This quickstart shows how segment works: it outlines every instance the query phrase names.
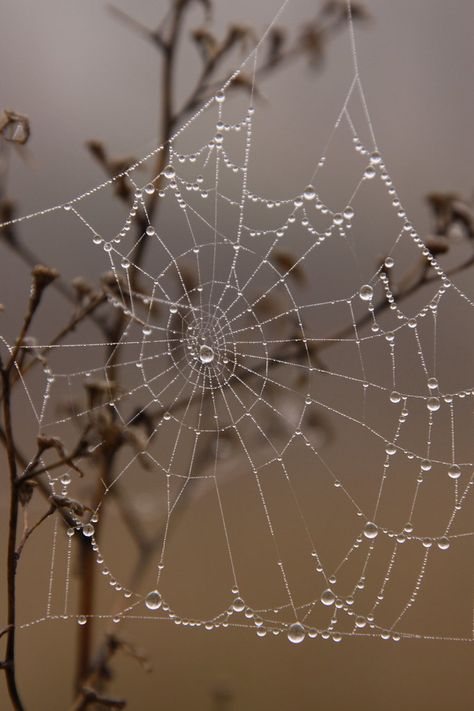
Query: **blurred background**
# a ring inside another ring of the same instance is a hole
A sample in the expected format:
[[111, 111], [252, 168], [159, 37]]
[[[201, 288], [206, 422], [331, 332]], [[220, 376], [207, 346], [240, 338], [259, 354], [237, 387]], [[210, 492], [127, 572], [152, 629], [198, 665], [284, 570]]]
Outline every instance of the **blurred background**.
[[[115, 657], [111, 694], [126, 698], [130, 709], [298, 710], [331, 709], [471, 709], [473, 700], [472, 644], [457, 641], [405, 640], [398, 644], [375, 638], [345, 638], [340, 645], [319, 638], [294, 647], [281, 635], [257, 638], [255, 631], [236, 627], [207, 631], [170, 623], [120, 622], [118, 632], [152, 664], [151, 674], [127, 654]], [[10, 152], [5, 180], [20, 215], [65, 202], [105, 180], [102, 170], [84, 145], [92, 138], [103, 142], [112, 156], [146, 156], [157, 144], [160, 110], [159, 57], [154, 47], [122, 22], [106, 3], [89, 0], [78, 3], [44, 0], [41, 4], [22, 0], [3, 4], [0, 49], [0, 107], [29, 115], [32, 136], [24, 150]], [[370, 20], [355, 24], [360, 71], [379, 147], [402, 203], [421, 236], [431, 233], [426, 193], [448, 191], [472, 199], [472, 124], [474, 104], [472, 89], [474, 5], [468, 0], [365, 1]], [[353, 76], [348, 31], [342, 30], [329, 39], [316, 68], [304, 58], [281, 68], [259, 84], [249, 183], [251, 192], [276, 200], [299, 194], [309, 180], [329, 136]], [[228, 602], [231, 581], [211, 493], [200, 492], [174, 532], [167, 595], [186, 617], [205, 617]], [[346, 255], [328, 250], [323, 263], [308, 263], [309, 293], [295, 286], [301, 303], [349, 295], [372, 274], [397, 237], [386, 193], [374, 185], [361, 196], [354, 228], [358, 269]], [[69, 709], [77, 624], [58, 620], [29, 627], [18, 635], [18, 678], [27, 708], [39, 711]], [[437, 560], [424, 583], [420, 609], [410, 611], [407, 630], [425, 635], [472, 636], [472, 542], [468, 537], [450, 548], [449, 559]], [[222, 486], [247, 590], [255, 607], [282, 603], [256, 497], [236, 462]], [[24, 242], [69, 280], [80, 274], [93, 281], [108, 267], [79, 228], [62, 214], [22, 223], [19, 229]], [[317, 412], [319, 445], [343, 482], [369, 509], [374, 500], [374, 458], [370, 443], [341, 421]], [[334, 491], [308, 481], [313, 463], [296, 450], [289, 459], [316, 536], [323, 541], [329, 567], [336, 562], [359, 526], [348, 509], [338, 505]], [[474, 343], [471, 309], [450, 296], [441, 314], [438, 346], [439, 378], [446, 392], [472, 386], [470, 365]], [[25, 623], [45, 615], [54, 522], [48, 522], [24, 551], [19, 578], [19, 622]], [[2, 335], [11, 343], [18, 329], [29, 287], [29, 272], [17, 255], [1, 244]], [[344, 207], [356, 171], [349, 133], [336, 134], [318, 190], [328, 205]], [[287, 508], [288, 492], [270, 480], [269, 495], [284, 541], [284, 550], [298, 594], [307, 598], [307, 575], [298, 526]], [[221, 38], [230, 23], [250, 26], [259, 37], [279, 9], [279, 2], [216, 2], [211, 31]], [[134, 547], [113, 508], [105, 545], [109, 567], [125, 572], [133, 563]], [[198, 53], [184, 31], [175, 76], [178, 99], [186, 97], [199, 74]], [[107, 190], [87, 208], [103, 234], [115, 232], [125, 215]], [[69, 317], [70, 306], [57, 295], [50, 295], [34, 329], [41, 343]], [[383, 511], [389, 526], [399, 527], [412, 472], [401, 466]], [[147, 26], [157, 26], [167, 10], [164, 0], [117, 1], [113, 4]], [[451, 493], [441, 485], [431, 490], [420, 510], [419, 531], [432, 532]], [[315, 14], [318, 5], [308, 0], [292, 0], [278, 21], [293, 37]], [[388, 600], [387, 621], [412, 591], [417, 561], [409, 554], [397, 573], [393, 600]], [[140, 507], [143, 523], [152, 525], [157, 491], [138, 473], [126, 491]], [[456, 423], [462, 461], [472, 461], [472, 408], [468, 401]], [[414, 373], [414, 354], [402, 343], [396, 367], [408, 391], [423, 387], [422, 375]], [[212, 134], [215, 115], [211, 111], [187, 128], [182, 140], [186, 149]], [[36, 428], [19, 396], [17, 428], [28, 455]], [[341, 347], [328, 354], [327, 367], [352, 374], [355, 351]], [[388, 384], [387, 355], [374, 350], [366, 352], [373, 381]], [[328, 335], [348, 321], [346, 315], [327, 310], [312, 331]], [[368, 405], [381, 431], [393, 429], [393, 414], [375, 400]], [[182, 252], [177, 216], [171, 211], [162, 215], [176, 254]], [[60, 538], [54, 582], [60, 596], [64, 581], [65, 541]], [[449, 448], [449, 422], [442, 420], [435, 438], [442, 459]], [[226, 101], [229, 121], [241, 116], [247, 96]], [[198, 2], [188, 14], [189, 29], [206, 24], [203, 9]], [[415, 313], [433, 294], [426, 288], [407, 303], [407, 312]], [[473, 300], [472, 271], [458, 274], [455, 282]], [[319, 385], [330, 405], [340, 408], [348, 391], [324, 392], [324, 381]], [[425, 418], [413, 426], [413, 444], [426, 440]], [[108, 614], [111, 608], [109, 591], [99, 592], [98, 613]], [[468, 502], [458, 531], [470, 530], [473, 502]], [[374, 571], [374, 591], [388, 565], [383, 554]], [[363, 140], [369, 139], [360, 108], [353, 108]], [[86, 354], [71, 356], [69, 372], [80, 370]], [[460, 255], [448, 255], [448, 266], [457, 263], [470, 249], [459, 243]], [[396, 256], [405, 267], [413, 254], [402, 246]], [[77, 333], [76, 343], [93, 339], [94, 330]], [[2, 707], [9, 708], [3, 677], [0, 684]], [[7, 498], [2, 496], [2, 535], [7, 513]], [[74, 607], [77, 569], [73, 567], [71, 598]], [[227, 67], [237, 66], [245, 55], [236, 53]], [[378, 474], [383, 462], [381, 450], [377, 450]], [[40, 503], [32, 505], [31, 516], [42, 510]], [[96, 634], [111, 628], [105, 620]], [[297, 236], [297, 254], [305, 241]]]

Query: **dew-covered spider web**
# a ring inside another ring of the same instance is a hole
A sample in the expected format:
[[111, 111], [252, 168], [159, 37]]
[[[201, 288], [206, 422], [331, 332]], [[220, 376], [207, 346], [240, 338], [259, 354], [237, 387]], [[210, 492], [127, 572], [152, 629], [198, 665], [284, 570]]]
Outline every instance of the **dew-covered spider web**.
[[[91, 254], [102, 276], [104, 304], [88, 319], [51, 344], [51, 333], [23, 343], [16, 367], [41, 437], [58, 437], [70, 453], [81, 431], [85, 448], [74, 467], [66, 462], [52, 468], [46, 455], [40, 460], [52, 495], [72, 501], [94, 500], [93, 510], [67, 509], [72, 519], [66, 527], [59, 512], [50, 518], [49, 567], [37, 585], [38, 613], [24, 612], [23, 626], [59, 619], [90, 623], [76, 600], [73, 558], [80, 546], [89, 545], [100, 571], [96, 617], [122, 624], [127, 620], [166, 621], [197, 628], [246, 627], [258, 635], [283, 634], [294, 644], [315, 636], [338, 641], [348, 636], [374, 636], [397, 641], [406, 637], [472, 641], [473, 384], [459, 382], [463, 360], [469, 358], [474, 304], [456, 280], [456, 270], [442, 267], [409, 220], [376, 139], [361, 84], [349, 10], [348, 25], [354, 72], [322, 153], [297, 193], [285, 194], [284, 170], [278, 197], [254, 189], [253, 175], [260, 153], [253, 139], [259, 108], [253, 89], [238, 103], [229, 99], [232, 82], [244, 71], [254, 87], [263, 39], [229, 80], [170, 140], [166, 168], [142, 181], [165, 149], [162, 145], [121, 174], [64, 204], [13, 221], [61, 232], [58, 250], [66, 250], [69, 233]], [[338, 205], [323, 187], [332, 154], [346, 150], [348, 196]], [[115, 202], [117, 230], [102, 229], [98, 206], [124, 187], [133, 191], [128, 214]], [[367, 235], [367, 211], [373, 200], [384, 207], [384, 222]], [[119, 338], [106, 339], [98, 326], [104, 313], [120, 321]], [[410, 269], [424, 262], [423, 288], [415, 288]], [[109, 456], [114, 458], [111, 477], [93, 475]], [[128, 518], [137, 540], [126, 540], [123, 518]], [[150, 215], [150, 200], [159, 200], [160, 210]], [[144, 528], [150, 535], [136, 556]], [[88, 307], [90, 295], [84, 291], [80, 308]], [[4, 339], [2, 348], [12, 353], [13, 345]], [[383, 249], [374, 233], [383, 230]], [[452, 614], [454, 581], [457, 616]]]

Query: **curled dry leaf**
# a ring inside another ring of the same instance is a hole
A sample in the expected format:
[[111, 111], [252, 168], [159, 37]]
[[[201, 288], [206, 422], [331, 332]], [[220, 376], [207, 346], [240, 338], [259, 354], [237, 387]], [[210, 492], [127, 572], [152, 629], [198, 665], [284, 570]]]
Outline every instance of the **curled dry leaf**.
[[31, 131], [29, 118], [12, 110], [6, 109], [0, 113], [0, 132], [4, 140], [18, 145], [22, 145], [26, 144], [30, 137]]

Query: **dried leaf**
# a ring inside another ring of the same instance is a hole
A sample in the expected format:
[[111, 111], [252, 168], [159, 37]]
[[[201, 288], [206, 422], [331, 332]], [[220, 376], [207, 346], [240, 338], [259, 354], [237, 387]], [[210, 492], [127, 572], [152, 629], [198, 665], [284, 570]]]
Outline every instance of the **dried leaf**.
[[273, 66], [280, 60], [285, 42], [286, 38], [286, 33], [281, 27], [275, 27], [270, 30], [268, 41], [268, 63]]
[[0, 132], [4, 140], [19, 145], [25, 145], [29, 139], [31, 132], [29, 118], [12, 110], [6, 109], [0, 113]]
[[434, 236], [432, 237], [428, 237], [425, 241], [425, 245], [430, 251], [433, 255], [443, 254], [447, 252], [450, 246], [446, 239], [438, 236]]
[[308, 56], [310, 66], [314, 67], [318, 67], [323, 57], [325, 45], [324, 40], [325, 39], [323, 30], [316, 23], [311, 24], [302, 29], [299, 42], [301, 50]]

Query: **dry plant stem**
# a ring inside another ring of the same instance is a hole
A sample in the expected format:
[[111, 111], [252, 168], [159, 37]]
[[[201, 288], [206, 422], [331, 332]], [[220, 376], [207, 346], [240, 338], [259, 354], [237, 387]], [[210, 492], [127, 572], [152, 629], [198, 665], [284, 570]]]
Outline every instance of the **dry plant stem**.
[[[176, 49], [179, 36], [184, 5], [177, 3], [174, 9], [169, 41], [163, 46], [162, 101], [161, 132], [161, 141], [163, 148], [157, 157], [156, 174], [161, 174], [167, 162], [169, 151], [167, 142], [171, 134], [173, 126], [173, 72]], [[89, 547], [83, 547], [81, 554], [81, 587], [80, 596], [81, 614], [88, 614], [88, 623], [79, 630], [78, 648], [77, 687], [80, 688], [89, 668], [92, 650], [94, 623], [93, 589], [96, 572], [95, 558], [92, 551]], [[138, 241], [138, 246], [134, 256], [134, 262], [135, 266], [131, 272], [131, 284], [135, 285], [139, 272], [137, 268], [143, 262], [146, 244], [146, 238]], [[158, 204], [156, 192], [152, 195], [147, 206], [148, 217], [150, 221], [155, 218]], [[112, 342], [118, 342], [124, 320], [123, 314], [119, 314], [113, 327]], [[114, 456], [106, 458], [102, 475], [104, 482], [111, 479]], [[115, 346], [109, 353], [108, 363], [111, 367], [117, 362], [119, 354], [119, 346]], [[101, 487], [100, 478], [97, 484]], [[159, 191], [159, 182], [157, 186]]]
[[16, 575], [18, 556], [16, 549], [16, 542], [19, 508], [19, 499], [16, 485], [17, 469], [11, 417], [11, 395], [10, 370], [3, 367], [3, 363], [0, 362], [3, 390], [3, 409], [7, 456], [10, 476], [10, 504], [7, 561], [7, 619], [8, 625], [6, 651], [4, 666], [9, 694], [15, 711], [24, 711], [24, 707], [21, 701], [16, 682], [15, 655], [16, 609]]
[[[91, 545], [87, 542], [80, 550], [80, 568], [81, 572], [79, 596], [79, 612], [87, 617], [87, 624], [80, 627], [78, 639], [78, 653], [76, 677], [76, 687], [79, 692], [90, 671], [93, 644], [95, 600], [95, 582], [97, 574], [97, 566], [94, 552]], [[112, 447], [106, 447], [104, 451], [97, 481], [92, 508], [95, 509], [99, 504], [103, 495], [104, 487], [109, 482], [113, 469], [116, 449]], [[103, 507], [100, 519], [95, 525], [94, 539], [98, 541], [105, 508]]]

